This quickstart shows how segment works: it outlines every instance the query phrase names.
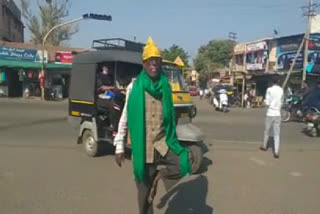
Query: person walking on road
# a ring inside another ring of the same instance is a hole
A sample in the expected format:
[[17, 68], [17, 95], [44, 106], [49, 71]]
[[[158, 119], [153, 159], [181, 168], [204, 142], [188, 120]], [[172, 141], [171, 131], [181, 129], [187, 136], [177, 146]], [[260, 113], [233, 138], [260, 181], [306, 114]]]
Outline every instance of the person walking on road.
[[259, 148], [264, 151], [268, 150], [267, 149], [267, 146], [270, 135], [270, 131], [272, 130], [273, 132], [274, 144], [274, 156], [275, 158], [279, 158], [280, 141], [280, 134], [281, 114], [281, 110], [283, 98], [283, 89], [279, 86], [279, 82], [276, 78], [272, 82], [272, 86], [267, 89], [265, 103], [267, 107], [267, 112], [265, 121], [264, 140], [263, 145]]
[[[127, 87], [127, 96], [125, 106], [119, 124], [119, 131], [114, 141], [115, 149], [115, 159], [120, 168], [124, 160], [124, 143], [127, 131], [130, 139], [132, 150], [133, 169], [138, 193], [138, 205], [140, 214], [153, 214], [153, 199], [156, 193], [157, 182], [162, 178], [171, 179], [175, 180], [192, 172], [191, 164], [193, 159], [193, 154], [188, 149], [181, 146], [176, 136], [176, 128], [172, 98], [172, 94], [169, 82], [166, 76], [161, 70], [161, 56], [160, 51], [151, 38], [149, 38], [143, 52], [143, 69], [136, 79]], [[165, 167], [159, 169], [160, 165]]]
[[199, 92], [200, 98], [201, 101], [202, 99], [204, 94], [204, 90], [201, 88]]

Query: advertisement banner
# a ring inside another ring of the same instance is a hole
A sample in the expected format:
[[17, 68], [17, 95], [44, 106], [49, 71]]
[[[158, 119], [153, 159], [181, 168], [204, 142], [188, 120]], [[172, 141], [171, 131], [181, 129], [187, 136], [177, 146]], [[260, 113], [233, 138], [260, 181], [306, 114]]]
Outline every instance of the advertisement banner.
[[73, 59], [74, 55], [70, 52], [66, 52], [58, 51], [56, 52], [55, 53], [55, 63], [60, 64], [72, 64]]
[[264, 70], [265, 69], [265, 65], [260, 63], [256, 64], [247, 64], [247, 70], [253, 71], [258, 70]]
[[[320, 52], [318, 51], [313, 51], [308, 54], [308, 63], [306, 69], [308, 74], [309, 73], [320, 73]], [[290, 68], [293, 62], [293, 60], [296, 54], [296, 52], [289, 52], [291, 53], [286, 53], [282, 54], [278, 57], [277, 66], [277, 70], [281, 70], [288, 71]], [[298, 56], [295, 66], [294, 65], [294, 70], [302, 70], [303, 68], [303, 63], [304, 55], [302, 51]]]
[[247, 54], [247, 64], [246, 66], [247, 70], [252, 71], [264, 71], [266, 67], [266, 64], [268, 56], [268, 52], [266, 51], [260, 51], [258, 52], [252, 52]]
[[[43, 55], [42, 50], [37, 50], [37, 54], [36, 57], [35, 62], [42, 62]], [[46, 51], [44, 51], [44, 62], [47, 63], [48, 61], [48, 52]]]
[[[10, 47], [0, 46], [0, 59], [3, 60], [10, 60], [27, 61], [38, 62], [42, 62], [42, 51], [35, 50], [31, 49], [27, 49]], [[46, 50], [44, 54], [45, 58], [45, 62], [47, 62], [48, 56], [48, 54]]]
[[14, 48], [10, 47], [0, 46], [0, 59], [5, 60], [14, 60], [31, 61], [35, 61], [36, 56], [37, 54], [37, 50], [31, 50], [19, 48]]
[[[287, 70], [287, 72], [290, 68], [294, 58], [296, 54], [296, 52], [289, 52], [291, 53], [286, 53], [282, 54], [278, 57], [277, 64], [277, 70]], [[298, 56], [298, 57], [295, 64], [294, 69], [301, 69], [303, 66], [303, 53], [301, 52]]]
[[[291, 38], [281, 39], [278, 41], [279, 51], [280, 52], [286, 52], [297, 51], [301, 42], [302, 42], [302, 37], [293, 37]], [[320, 50], [320, 42], [319, 38], [311, 38], [311, 40], [309, 42], [308, 50]]]
[[263, 42], [254, 43], [250, 44], [247, 45], [247, 52], [253, 52], [258, 51], [267, 50], [267, 42], [263, 41]]

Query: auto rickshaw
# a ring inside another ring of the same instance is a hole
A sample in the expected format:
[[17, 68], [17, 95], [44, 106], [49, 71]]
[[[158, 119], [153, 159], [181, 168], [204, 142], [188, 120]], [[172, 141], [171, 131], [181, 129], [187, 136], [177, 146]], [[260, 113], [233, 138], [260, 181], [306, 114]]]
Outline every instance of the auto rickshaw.
[[[193, 104], [192, 99], [186, 88], [182, 74], [182, 70], [181, 69], [178, 65], [173, 62], [167, 60], [163, 60], [162, 63], [162, 69], [166, 75], [170, 82], [172, 90], [172, 97], [174, 105], [176, 110], [176, 114], [181, 114], [180, 116], [183, 117], [188, 117], [193, 118], [196, 116], [197, 110], [196, 106]], [[182, 114], [179, 111], [180, 108], [187, 108], [189, 114]]]
[[[96, 88], [96, 76], [102, 66], [106, 65], [112, 70], [116, 85], [121, 88], [125, 89], [128, 84], [132, 81], [132, 78], [136, 77], [142, 69], [142, 65], [141, 52], [136, 49], [131, 49], [129, 46], [121, 47], [112, 46], [107, 48], [100, 48], [95, 51], [86, 52], [75, 55], [72, 67], [69, 94], [69, 120], [73, 126], [79, 128], [78, 141], [79, 144], [83, 144], [86, 154], [90, 156], [98, 156], [104, 143], [108, 142], [112, 142], [112, 136], [108, 129], [110, 125], [108, 118], [101, 117], [101, 112], [97, 106], [96, 101], [97, 97]], [[163, 69], [170, 81], [173, 91], [173, 100], [175, 109], [177, 126], [177, 135], [182, 145], [192, 149], [199, 166], [201, 162], [203, 152], [202, 135], [201, 131], [196, 126], [192, 124], [192, 120], [195, 108], [189, 95], [184, 89], [181, 71], [178, 66], [171, 62], [166, 61], [163, 65]]]

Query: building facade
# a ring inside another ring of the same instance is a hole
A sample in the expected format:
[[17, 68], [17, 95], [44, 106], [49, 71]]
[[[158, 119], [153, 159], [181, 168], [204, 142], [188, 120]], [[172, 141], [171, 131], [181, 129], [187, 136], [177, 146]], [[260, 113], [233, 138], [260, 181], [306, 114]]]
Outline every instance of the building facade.
[[236, 44], [234, 48], [234, 59], [233, 72], [240, 73], [246, 72], [246, 44], [242, 43], [238, 44]]
[[42, 56], [44, 54], [45, 70], [45, 74], [44, 78], [46, 94], [49, 95], [52, 90], [58, 91], [59, 96], [64, 97], [68, 96], [68, 84], [70, 77], [71, 66], [74, 53], [85, 51], [87, 49], [70, 48], [51, 46], [46, 46], [46, 51], [42, 54], [42, 46], [33, 44], [9, 42], [0, 41], [0, 96], [11, 97], [36, 97], [40, 96], [40, 91], [42, 63]]
[[[268, 38], [246, 43], [237, 44], [234, 49], [234, 64], [232, 69], [235, 74], [242, 73], [246, 83], [245, 88], [254, 88], [257, 96], [264, 96], [269, 80], [275, 75], [281, 79], [284, 79], [292, 64], [293, 60], [304, 37], [304, 34], [296, 34], [298, 35], [293, 35], [275, 38]], [[308, 50], [308, 58], [306, 72], [307, 70], [307, 80], [312, 86], [320, 77], [320, 33], [311, 33]], [[299, 88], [301, 84], [304, 54], [304, 47], [303, 47], [297, 58], [290, 80], [290, 85]]]
[[[285, 72], [289, 70], [295, 56], [298, 50], [299, 46], [302, 41], [304, 34], [299, 34], [301, 35], [296, 35], [284, 37], [277, 39], [277, 55], [276, 53], [277, 59], [276, 70], [280, 72], [281, 71]], [[320, 33], [312, 34], [311, 33], [308, 50], [308, 55], [307, 74], [320, 74]], [[299, 54], [294, 67], [293, 71], [297, 72], [301, 72], [303, 69], [304, 47]]]
[[264, 39], [252, 42], [246, 44], [246, 69], [249, 73], [252, 72], [260, 72], [262, 73], [268, 70], [269, 47], [269, 43], [270, 39]]
[[0, 0], [0, 40], [11, 42], [23, 42], [24, 40], [24, 26], [21, 20], [21, 12], [13, 0]]

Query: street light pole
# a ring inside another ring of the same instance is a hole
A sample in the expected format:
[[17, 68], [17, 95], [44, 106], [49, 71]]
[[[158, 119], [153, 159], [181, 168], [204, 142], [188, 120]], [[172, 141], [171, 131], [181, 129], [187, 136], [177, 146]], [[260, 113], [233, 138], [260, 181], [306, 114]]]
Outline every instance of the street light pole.
[[[42, 69], [43, 79], [45, 76], [45, 63], [44, 58], [45, 44], [48, 37], [54, 30], [60, 27], [67, 25], [72, 24], [79, 21], [86, 19], [92, 19], [108, 21], [112, 21], [112, 16], [108, 15], [93, 14], [91, 13], [89, 14], [84, 14], [84, 15], [80, 17], [64, 23], [59, 24], [51, 28], [46, 34], [43, 39], [42, 44]], [[41, 85], [41, 99], [44, 100], [44, 83], [42, 87]]]
[[[42, 44], [42, 68], [41, 72], [43, 76], [41, 76], [41, 78], [45, 78], [45, 62], [44, 58], [45, 54], [44, 55], [45, 49], [45, 44], [48, 37], [55, 29], [66, 25], [74, 23], [80, 21], [84, 19], [84, 17], [81, 17], [64, 23], [62, 23], [51, 28], [46, 34], [43, 39]], [[44, 100], [44, 83], [41, 87], [41, 99]], [[44, 81], [46, 80], [41, 80]]]

